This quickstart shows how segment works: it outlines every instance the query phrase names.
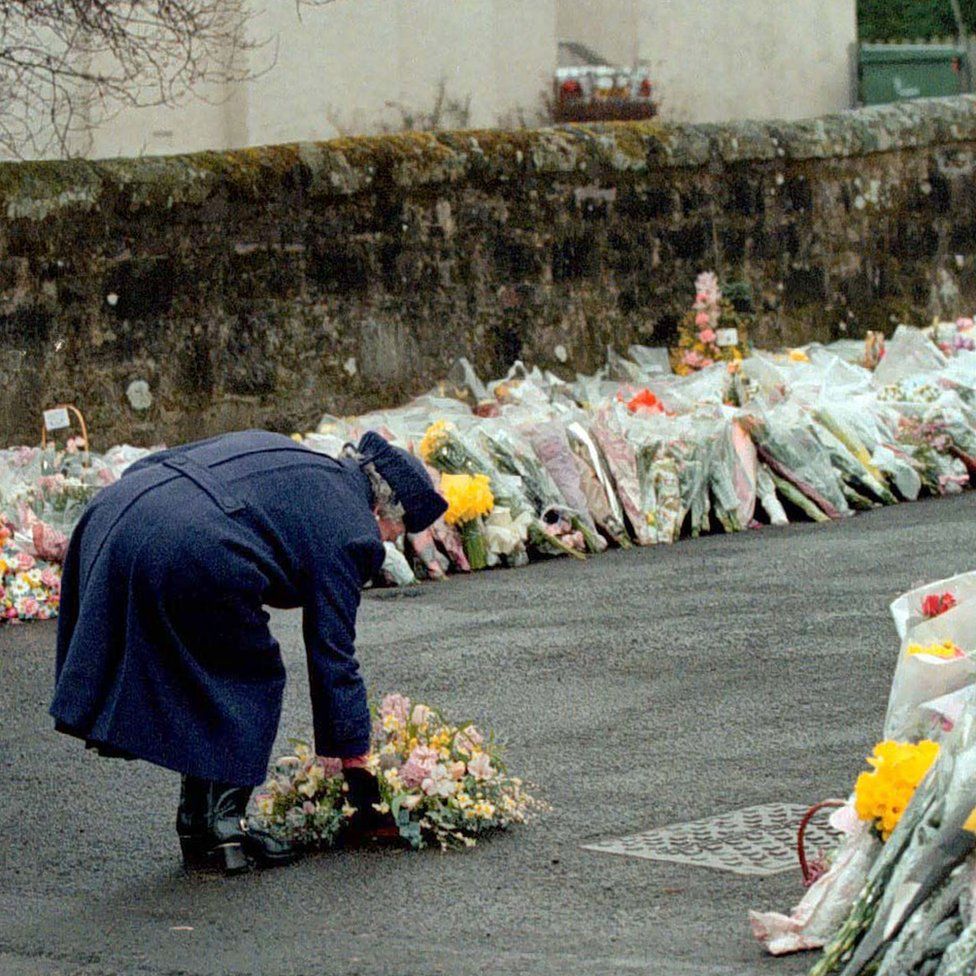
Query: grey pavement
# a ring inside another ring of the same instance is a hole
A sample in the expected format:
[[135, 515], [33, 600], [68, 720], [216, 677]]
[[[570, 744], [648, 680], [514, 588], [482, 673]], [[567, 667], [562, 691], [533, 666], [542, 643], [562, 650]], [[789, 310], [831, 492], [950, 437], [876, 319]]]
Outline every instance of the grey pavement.
[[[229, 879], [183, 875], [173, 829], [178, 777], [145, 764], [102, 760], [52, 730], [46, 711], [53, 667], [53, 624], [0, 630], [0, 973], [4, 976], [176, 976], [331, 976], [335, 974], [652, 974], [656, 976], [740, 976], [804, 973], [813, 956], [770, 959], [752, 939], [745, 916], [749, 908], [785, 910], [802, 896], [798, 872], [759, 878], [581, 850], [585, 843], [774, 801], [806, 804], [848, 791], [878, 735], [897, 647], [886, 604], [913, 584], [974, 568], [976, 496], [965, 496], [885, 509], [823, 526], [801, 525], [604, 555], [582, 564], [563, 560], [367, 596], [360, 614], [360, 656], [371, 692], [398, 690], [496, 730], [512, 768], [534, 783], [553, 809], [534, 825], [502, 835], [464, 853], [371, 851], [323, 853], [286, 868]], [[290, 668], [281, 738], [311, 730], [298, 615], [284, 612], [272, 618]]]

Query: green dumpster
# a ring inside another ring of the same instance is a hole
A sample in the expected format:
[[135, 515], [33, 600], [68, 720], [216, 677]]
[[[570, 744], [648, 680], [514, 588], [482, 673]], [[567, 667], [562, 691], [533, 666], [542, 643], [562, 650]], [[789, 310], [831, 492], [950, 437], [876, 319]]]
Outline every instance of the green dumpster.
[[965, 91], [965, 53], [953, 45], [862, 44], [860, 48], [859, 67], [860, 101], [866, 105], [923, 97], [954, 95]]

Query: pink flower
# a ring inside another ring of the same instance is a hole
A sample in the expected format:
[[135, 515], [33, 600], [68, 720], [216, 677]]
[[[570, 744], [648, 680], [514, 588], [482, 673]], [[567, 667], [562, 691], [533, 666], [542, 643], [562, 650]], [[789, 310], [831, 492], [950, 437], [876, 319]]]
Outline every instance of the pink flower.
[[399, 776], [404, 786], [410, 789], [414, 789], [420, 786], [429, 773], [428, 769], [420, 764], [412, 760], [408, 760], [399, 770]]
[[702, 310], [697, 313], [695, 317], [695, 323], [698, 328], [704, 328], [710, 326], [711, 322], [711, 317], [707, 311]]
[[68, 537], [42, 521], [37, 521], [31, 528], [34, 551], [37, 556], [52, 562], [63, 562], [68, 546]]
[[343, 769], [342, 760], [334, 757], [320, 757], [319, 762], [327, 778], [337, 776], [341, 774]]
[[29, 554], [25, 552], [19, 552], [16, 558], [17, 568], [21, 571], [28, 571], [35, 566], [35, 559]]
[[60, 589], [60, 577], [49, 566], [41, 573], [41, 581], [44, 586], [49, 589]]
[[310, 801], [305, 801], [302, 806], [302, 810], [306, 815], [310, 815], [314, 814], [316, 809], [315, 804]]
[[107, 486], [115, 482], [116, 478], [114, 472], [108, 468], [99, 469], [97, 477], [102, 484]]
[[29, 596], [20, 601], [20, 608], [19, 615], [28, 618], [37, 616], [40, 606], [36, 598]]
[[398, 694], [389, 694], [383, 698], [380, 707], [380, 714], [381, 718], [393, 717], [396, 721], [398, 725], [406, 724], [410, 711], [411, 704], [409, 699], [402, 695]]
[[717, 334], [710, 328], [706, 328], [699, 332], [699, 337], [702, 342], [708, 344], [714, 342]]
[[460, 780], [464, 777], [466, 770], [465, 762], [458, 761], [452, 764], [450, 768], [451, 775], [454, 780]]
[[439, 761], [439, 756], [438, 751], [427, 746], [419, 745], [413, 749], [408, 758], [408, 762], [414, 762], [429, 772]]

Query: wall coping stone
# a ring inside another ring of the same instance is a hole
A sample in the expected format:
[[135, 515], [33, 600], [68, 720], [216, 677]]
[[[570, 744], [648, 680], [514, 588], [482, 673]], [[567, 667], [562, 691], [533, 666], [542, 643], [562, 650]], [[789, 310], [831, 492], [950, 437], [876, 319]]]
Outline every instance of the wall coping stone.
[[221, 194], [266, 203], [296, 191], [312, 198], [340, 198], [373, 191], [404, 190], [466, 180], [491, 184], [533, 175], [593, 180], [620, 175], [713, 165], [726, 166], [758, 161], [828, 159], [976, 141], [976, 95], [962, 95], [873, 106], [800, 121], [739, 121], [722, 124], [680, 124], [655, 121], [564, 125], [532, 130], [480, 130], [355, 137], [224, 151], [125, 159], [44, 161], [0, 163], [0, 207], [8, 220], [40, 221], [64, 211], [123, 210], [128, 212], [202, 203]]

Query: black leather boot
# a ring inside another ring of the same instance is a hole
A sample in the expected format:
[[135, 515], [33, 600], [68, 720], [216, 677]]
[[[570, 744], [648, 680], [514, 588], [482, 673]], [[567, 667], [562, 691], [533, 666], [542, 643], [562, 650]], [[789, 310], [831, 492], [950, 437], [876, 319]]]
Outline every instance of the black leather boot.
[[283, 865], [294, 860], [299, 854], [290, 844], [248, 824], [245, 814], [252, 788], [219, 783], [184, 775], [181, 784], [181, 794], [177, 817], [177, 830], [186, 867], [218, 867], [230, 874], [247, 868], [247, 855], [263, 866]]

